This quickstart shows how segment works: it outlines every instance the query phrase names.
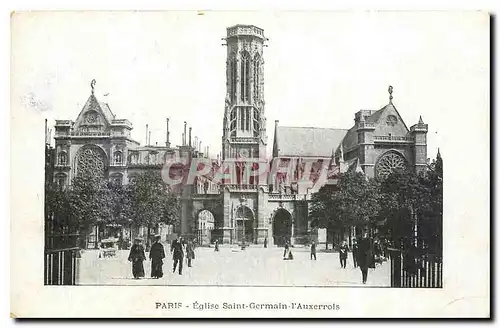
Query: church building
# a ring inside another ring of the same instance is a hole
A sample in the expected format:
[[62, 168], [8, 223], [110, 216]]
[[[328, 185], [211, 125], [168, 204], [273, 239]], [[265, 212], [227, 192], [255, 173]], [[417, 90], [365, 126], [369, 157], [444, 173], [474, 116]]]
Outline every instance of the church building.
[[[383, 176], [398, 168], [404, 168], [418, 172], [427, 168], [427, 126], [420, 117], [417, 123], [408, 128], [393, 102], [393, 88], [389, 86], [389, 103], [378, 110], [360, 110], [354, 116], [354, 124], [349, 129], [281, 126], [276, 119], [271, 153], [268, 154], [264, 92], [264, 49], [268, 40], [261, 28], [251, 25], [237, 25], [228, 28], [225, 40], [227, 49], [226, 68], [226, 90], [222, 123], [222, 149], [220, 158], [208, 160], [214, 168], [209, 174], [196, 178], [193, 185], [183, 186], [181, 190], [181, 224], [175, 228], [175, 233], [194, 238], [201, 244], [208, 244], [216, 239], [225, 244], [263, 244], [266, 239], [270, 245], [307, 244], [313, 237], [308, 212], [311, 195], [326, 183], [326, 179], [352, 168], [370, 177]], [[191, 129], [187, 132], [185, 124], [182, 145], [173, 147], [169, 142], [168, 120], [165, 145], [141, 145], [131, 138], [132, 123], [125, 119], [117, 119], [107, 104], [98, 100], [94, 94], [94, 80], [91, 94], [75, 121], [56, 121], [54, 182], [67, 186], [80, 172], [90, 172], [126, 185], [147, 168], [160, 170], [165, 161], [175, 158], [190, 161], [194, 158], [207, 157], [191, 142]], [[228, 166], [233, 168], [230, 179], [217, 180], [214, 171]], [[265, 179], [255, 173], [262, 165], [272, 168]], [[179, 164], [179, 174], [186, 174], [190, 166]]]

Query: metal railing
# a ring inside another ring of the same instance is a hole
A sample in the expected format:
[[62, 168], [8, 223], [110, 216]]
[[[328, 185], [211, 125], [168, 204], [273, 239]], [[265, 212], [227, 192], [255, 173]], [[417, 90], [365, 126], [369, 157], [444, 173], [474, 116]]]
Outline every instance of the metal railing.
[[44, 285], [76, 285], [78, 278], [77, 276], [78, 270], [79, 247], [72, 247], [72, 248], [49, 250], [45, 250], [44, 281]]
[[403, 251], [396, 249], [388, 249], [391, 260], [391, 287], [408, 288], [443, 288], [443, 270], [442, 257], [434, 254], [420, 254], [409, 251]]
[[382, 141], [401, 142], [413, 142], [415, 139], [413, 137], [399, 136], [374, 136], [374, 141]]

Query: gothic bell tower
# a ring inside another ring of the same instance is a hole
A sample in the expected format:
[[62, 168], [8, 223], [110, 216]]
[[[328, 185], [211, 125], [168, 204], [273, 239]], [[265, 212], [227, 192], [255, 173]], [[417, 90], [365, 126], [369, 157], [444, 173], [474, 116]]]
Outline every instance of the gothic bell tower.
[[227, 29], [226, 43], [227, 49], [226, 74], [226, 93], [222, 143], [222, 159], [253, 158], [266, 158], [267, 137], [265, 128], [266, 122], [264, 108], [264, 70], [263, 49], [267, 40], [262, 29], [252, 25], [235, 25]]

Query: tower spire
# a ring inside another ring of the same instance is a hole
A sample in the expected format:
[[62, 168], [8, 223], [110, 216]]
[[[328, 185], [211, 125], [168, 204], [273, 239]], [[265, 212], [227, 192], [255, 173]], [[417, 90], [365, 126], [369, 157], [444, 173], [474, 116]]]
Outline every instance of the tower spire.
[[168, 147], [170, 147], [170, 142], [169, 137], [170, 133], [169, 128], [169, 118], [166, 119], [167, 125], [166, 140], [166, 147], [170, 148]]

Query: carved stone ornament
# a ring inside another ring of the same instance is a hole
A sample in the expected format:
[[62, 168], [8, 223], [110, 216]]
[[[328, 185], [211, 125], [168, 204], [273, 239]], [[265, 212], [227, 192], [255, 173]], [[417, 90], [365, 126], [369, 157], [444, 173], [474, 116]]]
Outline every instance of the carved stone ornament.
[[384, 178], [388, 176], [388, 175], [396, 170], [401, 170], [405, 171], [407, 168], [406, 160], [399, 154], [394, 152], [390, 152], [383, 155], [379, 160], [377, 164], [376, 172], [377, 176]]

